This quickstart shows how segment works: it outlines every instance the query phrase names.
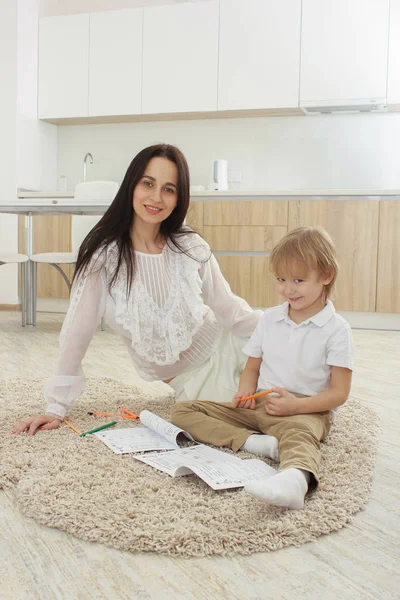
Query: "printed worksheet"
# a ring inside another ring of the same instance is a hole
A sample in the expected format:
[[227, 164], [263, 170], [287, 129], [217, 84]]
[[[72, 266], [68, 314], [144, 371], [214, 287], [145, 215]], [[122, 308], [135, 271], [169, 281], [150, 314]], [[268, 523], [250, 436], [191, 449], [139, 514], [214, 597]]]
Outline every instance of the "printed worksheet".
[[251, 481], [266, 479], [278, 472], [260, 459], [243, 459], [201, 444], [165, 453], [152, 453], [144, 455], [135, 455], [134, 458], [174, 477], [195, 474], [215, 490], [231, 489], [241, 487]]
[[187, 439], [194, 441], [190, 434], [149, 411], [145, 410], [139, 414], [141, 425], [134, 425], [133, 427], [101, 431], [93, 434], [117, 454], [131, 453], [161, 450], [173, 450], [179, 448], [179, 444], [182, 440]]
[[143, 410], [139, 415], [141, 423], [153, 431], [175, 444], [175, 447], [179, 447], [178, 442], [181, 436], [182, 436], [192, 441], [194, 441], [190, 434], [155, 414], [147, 410]]

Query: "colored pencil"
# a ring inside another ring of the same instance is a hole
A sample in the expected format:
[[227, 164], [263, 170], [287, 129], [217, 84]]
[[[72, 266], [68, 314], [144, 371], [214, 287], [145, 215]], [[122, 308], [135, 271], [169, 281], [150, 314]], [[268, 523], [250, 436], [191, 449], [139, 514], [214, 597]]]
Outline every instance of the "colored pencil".
[[92, 434], [104, 429], [112, 426], [116, 424], [118, 422], [114, 421], [103, 425], [96, 428], [80, 434], [80, 437], [86, 436], [88, 434]]
[[120, 410], [134, 418], [139, 418], [136, 414], [128, 410], [123, 407], [120, 407]]
[[264, 391], [251, 395], [241, 398], [240, 402], [238, 403], [264, 395], [272, 393], [273, 390], [271, 389]]
[[89, 412], [86, 414], [93, 416], [100, 416], [104, 417], [113, 416], [121, 418], [129, 419], [133, 419], [137, 417], [113, 413], [92, 412]]
[[75, 432], [78, 434], [81, 434], [81, 431], [76, 428], [72, 423], [65, 419], [63, 419], [63, 423], [64, 423], [68, 426]]

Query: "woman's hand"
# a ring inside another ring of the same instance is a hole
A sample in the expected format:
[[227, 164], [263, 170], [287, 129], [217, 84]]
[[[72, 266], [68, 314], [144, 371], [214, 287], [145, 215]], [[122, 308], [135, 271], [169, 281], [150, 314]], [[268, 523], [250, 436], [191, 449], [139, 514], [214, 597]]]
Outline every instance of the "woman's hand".
[[232, 406], [235, 408], [240, 408], [255, 409], [255, 399], [253, 398], [245, 401], [241, 401], [241, 399], [247, 396], [254, 394], [254, 391], [246, 392], [242, 392], [239, 390], [237, 394], [234, 397], [232, 401]]
[[19, 434], [27, 430], [28, 435], [34, 435], [39, 428], [44, 430], [48, 430], [58, 428], [62, 420], [53, 416], [47, 415], [36, 415], [24, 421], [19, 422], [15, 427], [11, 433]]
[[298, 410], [298, 398], [289, 392], [282, 388], [273, 388], [273, 392], [277, 395], [271, 396], [267, 396], [264, 407], [266, 413], [273, 416], [288, 416], [297, 414]]

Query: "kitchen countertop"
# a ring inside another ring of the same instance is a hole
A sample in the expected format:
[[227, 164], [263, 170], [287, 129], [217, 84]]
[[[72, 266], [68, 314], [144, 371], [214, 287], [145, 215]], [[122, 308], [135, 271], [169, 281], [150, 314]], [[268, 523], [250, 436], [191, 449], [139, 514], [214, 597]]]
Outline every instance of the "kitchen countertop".
[[29, 216], [35, 216], [39, 215], [44, 216], [75, 215], [84, 215], [101, 216], [106, 212], [111, 202], [103, 201], [82, 202], [78, 203], [71, 200], [63, 202], [57, 202], [46, 200], [36, 200], [28, 199], [12, 205], [6, 205], [0, 204], [0, 214], [12, 214]]
[[[190, 196], [202, 198], [245, 197], [308, 197], [312, 196], [323, 197], [329, 196], [342, 197], [351, 197], [355, 196], [370, 197], [391, 197], [395, 196], [400, 197], [400, 189], [376, 190], [378, 189], [303, 189], [299, 190], [234, 190], [218, 191], [208, 190], [191, 192]], [[52, 191], [44, 192], [33, 192], [25, 191], [18, 193], [18, 198], [25, 199], [74, 199], [74, 192], [69, 192]]]

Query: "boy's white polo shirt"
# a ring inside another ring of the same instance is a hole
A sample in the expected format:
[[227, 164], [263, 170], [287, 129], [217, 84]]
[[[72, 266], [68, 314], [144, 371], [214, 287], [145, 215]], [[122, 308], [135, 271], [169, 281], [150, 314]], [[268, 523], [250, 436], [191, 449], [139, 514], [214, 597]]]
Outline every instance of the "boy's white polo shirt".
[[308, 396], [314, 395], [329, 388], [332, 365], [352, 369], [354, 355], [350, 324], [336, 313], [330, 300], [319, 313], [299, 324], [293, 323], [288, 314], [288, 302], [266, 310], [263, 314], [250, 340], [243, 348], [243, 352], [249, 356], [263, 359], [261, 364], [258, 385], [258, 389], [281, 387], [292, 393]]

